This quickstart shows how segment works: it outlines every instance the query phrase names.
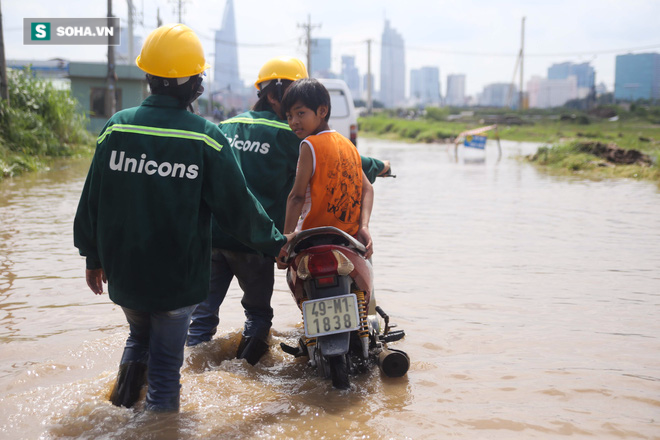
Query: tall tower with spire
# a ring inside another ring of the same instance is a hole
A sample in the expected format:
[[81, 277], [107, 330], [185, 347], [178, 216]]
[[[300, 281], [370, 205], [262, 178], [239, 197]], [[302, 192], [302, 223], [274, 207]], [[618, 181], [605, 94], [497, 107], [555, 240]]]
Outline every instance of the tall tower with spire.
[[238, 55], [235, 20], [233, 0], [227, 0], [224, 11], [221, 30], [215, 32], [215, 50], [213, 76], [214, 91], [231, 94], [238, 94], [242, 93], [243, 85], [239, 77], [238, 64]]

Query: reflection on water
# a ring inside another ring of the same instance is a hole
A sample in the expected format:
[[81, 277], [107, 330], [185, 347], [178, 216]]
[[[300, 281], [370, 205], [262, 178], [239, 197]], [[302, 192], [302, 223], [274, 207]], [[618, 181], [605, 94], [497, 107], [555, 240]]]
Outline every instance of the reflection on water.
[[397, 179], [379, 179], [371, 228], [375, 243], [374, 266], [379, 303], [408, 337], [394, 346], [408, 351], [413, 364], [406, 378], [385, 379], [377, 369], [355, 378], [351, 391], [335, 391], [303, 362], [281, 352], [279, 342], [294, 344], [302, 331], [299, 312], [288, 293], [282, 272], [277, 274], [271, 352], [255, 368], [234, 358], [243, 318], [238, 287], [234, 284], [221, 311], [222, 326], [214, 341], [188, 350], [182, 374], [182, 413], [163, 417], [115, 407], [107, 402], [127, 332], [123, 313], [104, 296], [96, 297], [84, 285], [84, 262], [72, 245], [72, 220], [89, 162], [67, 160], [49, 171], [0, 182], [0, 431], [2, 438], [151, 438], [155, 439], [212, 438], [321, 438], [420, 439], [449, 437], [495, 439], [555, 438], [569, 435], [596, 438], [657, 438], [660, 431], [660, 325], [657, 318], [660, 301], [660, 194], [653, 184], [630, 181], [588, 181], [577, 178], [548, 176], [509, 156], [533, 152], [536, 144], [502, 142], [504, 157], [498, 162], [496, 147], [477, 152], [460, 148], [455, 158], [453, 146], [408, 144], [362, 139], [361, 153], [391, 160]]

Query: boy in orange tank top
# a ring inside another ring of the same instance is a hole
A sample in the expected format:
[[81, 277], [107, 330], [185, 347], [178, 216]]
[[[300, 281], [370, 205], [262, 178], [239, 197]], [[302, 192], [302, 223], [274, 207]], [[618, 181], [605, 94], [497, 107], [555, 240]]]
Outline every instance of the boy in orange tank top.
[[360, 157], [354, 145], [346, 138], [329, 127], [328, 122], [331, 110], [330, 96], [326, 88], [317, 80], [308, 78], [295, 81], [287, 90], [282, 100], [282, 108], [285, 112], [290, 127], [297, 136], [302, 139], [295, 182], [287, 200], [284, 233], [324, 226], [334, 226], [353, 236], [366, 246], [368, 259], [373, 252], [372, 242], [368, 226], [373, 204], [373, 187], [362, 170]]

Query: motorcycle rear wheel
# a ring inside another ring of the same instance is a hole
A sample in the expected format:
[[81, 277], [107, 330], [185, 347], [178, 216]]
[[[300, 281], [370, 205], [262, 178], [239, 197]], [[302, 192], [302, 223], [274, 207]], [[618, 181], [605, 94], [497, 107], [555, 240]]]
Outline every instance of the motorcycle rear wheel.
[[338, 356], [332, 356], [327, 359], [331, 377], [333, 387], [339, 389], [350, 389], [349, 372], [347, 359], [347, 355], [340, 355]]

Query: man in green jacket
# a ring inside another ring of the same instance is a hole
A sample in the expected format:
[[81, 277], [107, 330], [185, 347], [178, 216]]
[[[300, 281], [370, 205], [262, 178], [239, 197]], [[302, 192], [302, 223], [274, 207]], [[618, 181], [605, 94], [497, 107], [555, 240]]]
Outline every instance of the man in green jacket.
[[[299, 154], [300, 139], [293, 133], [280, 111], [280, 102], [286, 89], [293, 81], [309, 77], [302, 61], [291, 57], [277, 57], [269, 60], [262, 66], [255, 84], [259, 98], [252, 110], [238, 115], [220, 123], [220, 129], [227, 138], [245, 176], [248, 186], [280, 230], [284, 225], [287, 198], [294, 182]], [[253, 366], [268, 349], [267, 340], [272, 323], [273, 311], [271, 305], [274, 283], [274, 260], [271, 256], [260, 254], [241, 243], [218, 227], [214, 221], [212, 240], [213, 251], [209, 297], [198, 305], [192, 316], [187, 345], [192, 346], [211, 340], [219, 323], [219, 307], [223, 302], [232, 279], [236, 277], [243, 292], [242, 302], [246, 319], [237, 357], [246, 359]], [[372, 183], [377, 174], [389, 171], [389, 164], [372, 158], [362, 157], [363, 169]]]
[[107, 280], [110, 299], [122, 307], [131, 328], [120, 364], [118, 379], [110, 399], [115, 405], [132, 406], [137, 399], [146, 374], [148, 382], [146, 409], [156, 411], [175, 411], [179, 409], [180, 373], [190, 316], [196, 305], [207, 297], [209, 286], [211, 246], [211, 213], [220, 229], [244, 244], [267, 255], [276, 255], [287, 241], [246, 186], [246, 182], [227, 141], [216, 125], [186, 110], [201, 93], [202, 73], [208, 68], [200, 41], [190, 28], [179, 24], [160, 27], [149, 35], [136, 62], [146, 73], [152, 93], [139, 107], [123, 110], [111, 117], [98, 138], [96, 150], [83, 190], [74, 223], [74, 243], [86, 260], [88, 285], [95, 294], [103, 293], [102, 282]]

